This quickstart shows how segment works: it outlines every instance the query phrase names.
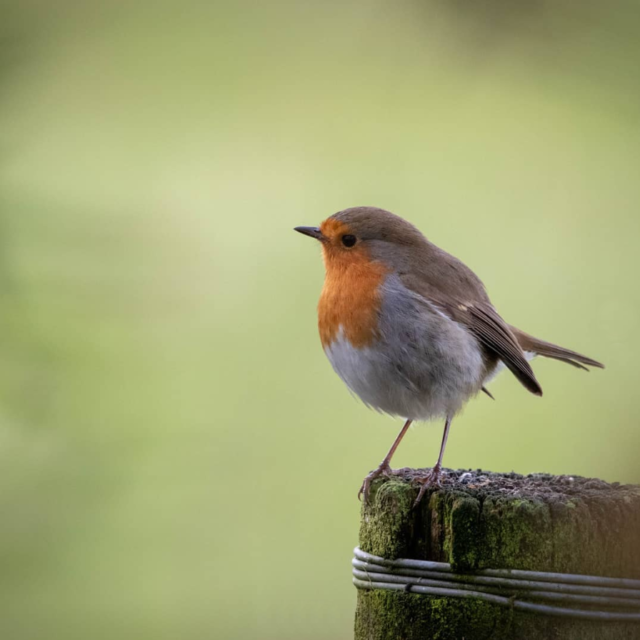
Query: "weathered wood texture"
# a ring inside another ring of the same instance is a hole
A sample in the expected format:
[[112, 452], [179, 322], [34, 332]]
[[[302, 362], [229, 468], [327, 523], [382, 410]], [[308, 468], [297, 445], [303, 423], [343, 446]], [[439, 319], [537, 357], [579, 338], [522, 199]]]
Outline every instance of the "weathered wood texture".
[[[484, 568], [506, 568], [640, 579], [640, 486], [609, 484], [600, 480], [566, 476], [501, 474], [449, 470], [443, 487], [426, 494], [419, 508], [411, 510], [418, 489], [410, 482], [415, 472], [406, 468], [392, 478], [375, 481], [368, 504], [363, 505], [359, 545], [363, 551], [390, 559], [399, 557], [449, 562], [456, 571], [471, 571]], [[483, 639], [554, 640], [596, 640], [640, 639], [640, 624], [591, 622], [527, 613], [472, 599], [458, 599], [388, 591], [358, 591], [355, 631], [355, 640], [478, 640]]]

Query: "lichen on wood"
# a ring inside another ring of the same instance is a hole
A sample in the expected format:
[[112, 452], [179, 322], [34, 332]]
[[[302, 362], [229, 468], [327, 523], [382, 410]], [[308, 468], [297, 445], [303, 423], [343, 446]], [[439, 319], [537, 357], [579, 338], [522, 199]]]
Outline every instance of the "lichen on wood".
[[[400, 557], [449, 562], [458, 573], [487, 568], [501, 568], [578, 573], [602, 576], [640, 578], [640, 487], [569, 476], [496, 474], [479, 471], [448, 471], [442, 488], [431, 489], [417, 509], [411, 509], [418, 490], [412, 481], [421, 471], [405, 469], [373, 483], [368, 503], [362, 507], [360, 546], [365, 552], [391, 559]], [[590, 622], [531, 614], [476, 600], [434, 597], [408, 593], [372, 590], [358, 592], [355, 640], [439, 639], [516, 638], [523, 640], [558, 639], [576, 640], [640, 639], [640, 624]]]

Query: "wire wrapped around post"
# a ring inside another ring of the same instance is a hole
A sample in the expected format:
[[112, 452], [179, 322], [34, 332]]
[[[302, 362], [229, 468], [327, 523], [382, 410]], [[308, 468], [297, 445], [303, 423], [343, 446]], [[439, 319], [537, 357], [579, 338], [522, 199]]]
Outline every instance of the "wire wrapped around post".
[[[640, 622], [640, 580], [610, 578], [593, 576], [499, 569], [486, 569], [473, 574], [454, 573], [449, 563], [404, 559], [390, 560], [366, 553], [356, 547], [353, 562], [353, 582], [358, 589], [382, 589], [430, 595], [480, 599], [500, 605], [547, 615], [574, 617], [583, 619]], [[570, 606], [559, 606], [540, 604], [534, 601], [554, 601]], [[579, 607], [602, 607], [610, 610], [587, 609]]]

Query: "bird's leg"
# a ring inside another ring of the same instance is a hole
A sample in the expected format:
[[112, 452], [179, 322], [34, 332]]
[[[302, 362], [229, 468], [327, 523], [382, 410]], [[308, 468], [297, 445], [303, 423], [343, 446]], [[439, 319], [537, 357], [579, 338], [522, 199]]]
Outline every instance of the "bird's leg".
[[375, 479], [381, 475], [386, 475], [391, 471], [390, 464], [391, 459], [405, 434], [412, 423], [412, 420], [408, 419], [405, 423], [402, 429], [396, 438], [391, 448], [383, 460], [377, 468], [366, 476], [358, 493], [358, 500], [364, 495], [364, 501], [367, 502], [371, 483]]
[[438, 461], [427, 476], [423, 479], [419, 480], [420, 484], [422, 485], [413, 506], [415, 508], [420, 502], [427, 488], [432, 485], [441, 486], [440, 477], [442, 462], [451, 423], [451, 418], [447, 418], [445, 425]]

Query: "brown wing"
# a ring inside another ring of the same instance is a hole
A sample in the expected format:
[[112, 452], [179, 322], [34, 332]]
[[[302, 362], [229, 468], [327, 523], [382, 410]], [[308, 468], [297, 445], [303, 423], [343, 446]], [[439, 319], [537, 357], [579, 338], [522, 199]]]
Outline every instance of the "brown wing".
[[[454, 320], [466, 326], [486, 349], [499, 357], [515, 376], [528, 390], [537, 395], [542, 395], [542, 390], [516, 338], [508, 325], [500, 316], [491, 304], [482, 283], [472, 271], [457, 259], [429, 243], [426, 254], [419, 262], [414, 262], [412, 271], [401, 274], [401, 279], [407, 287], [436, 305]], [[432, 259], [437, 253], [437, 260]]]
[[458, 305], [458, 313], [455, 319], [465, 324], [487, 348], [496, 353], [508, 368], [527, 389], [536, 395], [542, 395], [542, 390], [521, 348], [509, 327], [490, 304], [485, 303], [473, 304], [466, 305], [462, 304]]

